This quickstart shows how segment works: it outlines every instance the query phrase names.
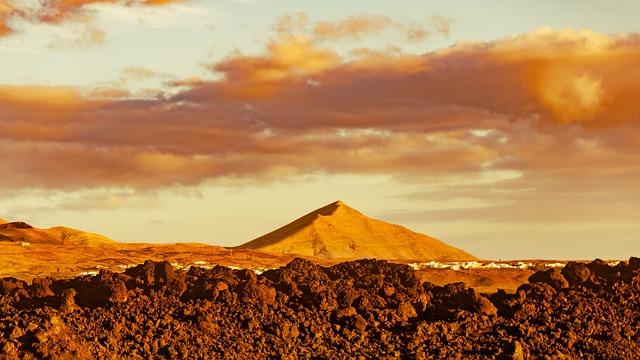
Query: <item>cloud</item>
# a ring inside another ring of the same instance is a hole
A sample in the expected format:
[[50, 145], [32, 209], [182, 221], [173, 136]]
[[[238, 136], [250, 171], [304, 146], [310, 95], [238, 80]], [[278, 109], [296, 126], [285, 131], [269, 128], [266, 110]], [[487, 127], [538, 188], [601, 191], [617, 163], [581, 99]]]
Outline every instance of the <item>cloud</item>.
[[21, 12], [9, 1], [0, 3], [0, 37], [9, 35], [13, 34], [15, 30], [14, 30], [10, 24], [14, 17], [21, 16]]
[[450, 20], [441, 16], [436, 15], [432, 15], [430, 18], [431, 23], [435, 28], [437, 32], [445, 36], [449, 36], [450, 30]]
[[157, 74], [151, 70], [143, 67], [128, 67], [122, 70], [122, 78], [139, 79], [144, 79], [151, 78], [157, 76]]
[[[60, 0], [40, 1], [6, 0], [0, 6], [0, 38], [20, 32], [22, 24], [29, 23], [57, 25], [65, 23], [74, 23], [82, 26], [85, 31], [71, 43], [80, 42], [84, 45], [88, 42], [98, 43], [103, 41], [104, 33], [92, 24], [94, 8], [97, 5], [109, 4], [130, 7], [158, 6], [185, 1], [186, 0]], [[72, 45], [64, 39], [58, 39], [52, 44]]]
[[[541, 29], [529, 33], [485, 43], [463, 43], [425, 55], [404, 54], [400, 49], [374, 50], [359, 47], [347, 55], [341, 54], [306, 33], [275, 36], [258, 55], [234, 53], [210, 68], [219, 78], [175, 81], [176, 92], [137, 100], [102, 88], [103, 97], [85, 89], [39, 86], [0, 86], [0, 168], [11, 169], [0, 178], [0, 188], [17, 190], [38, 188], [66, 190], [104, 188], [158, 189], [179, 185], [195, 185], [214, 180], [271, 182], [303, 175], [323, 176], [333, 174], [393, 175], [397, 181], [433, 185], [437, 193], [460, 197], [475, 196], [477, 201], [496, 201], [495, 215], [508, 213], [514, 203], [530, 204], [532, 212], [552, 208], [553, 200], [536, 201], [541, 194], [565, 204], [571, 199], [605, 201], [609, 193], [627, 202], [640, 180], [637, 165], [640, 161], [640, 73], [635, 65], [640, 55], [640, 42], [635, 34], [605, 35], [587, 31]], [[286, 28], [306, 27], [313, 30], [315, 23], [293, 17]], [[124, 72], [134, 76], [154, 76], [146, 69], [132, 68]], [[335, 22], [336, 27], [348, 34], [355, 30], [344, 29], [347, 23]]]
[[428, 28], [433, 26], [438, 33], [447, 36], [449, 31], [449, 21], [443, 17], [432, 16], [428, 24], [420, 24], [407, 18], [397, 19], [384, 15], [364, 15], [350, 16], [344, 19], [335, 21], [319, 21], [313, 22], [304, 12], [293, 15], [287, 14], [277, 20], [274, 28], [280, 40], [290, 37], [304, 37], [313, 43], [319, 43], [342, 40], [360, 41], [366, 37], [386, 32], [395, 31], [401, 35], [402, 42], [421, 42], [433, 34]]

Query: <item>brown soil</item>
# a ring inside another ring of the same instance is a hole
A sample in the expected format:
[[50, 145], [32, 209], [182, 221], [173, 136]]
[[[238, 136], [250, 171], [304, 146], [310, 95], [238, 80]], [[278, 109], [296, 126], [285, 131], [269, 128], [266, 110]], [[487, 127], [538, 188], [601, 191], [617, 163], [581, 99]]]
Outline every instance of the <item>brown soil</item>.
[[460, 270], [442, 269], [427, 269], [417, 271], [417, 274], [421, 280], [432, 283], [439, 286], [457, 282], [462, 282], [468, 287], [472, 287], [476, 291], [482, 293], [493, 293], [500, 289], [510, 293], [514, 293], [520, 285], [527, 283], [529, 277], [536, 271], [529, 269], [464, 269]]
[[123, 271], [122, 266], [131, 266], [142, 263], [147, 260], [175, 262], [184, 265], [190, 265], [197, 261], [202, 261], [208, 264], [219, 264], [227, 266], [235, 266], [243, 268], [256, 268], [260, 267], [273, 268], [284, 265], [294, 259], [295, 255], [275, 255], [257, 251], [248, 250], [236, 251], [217, 246], [193, 243], [167, 244], [117, 243], [113, 245], [95, 246], [83, 246], [70, 243], [60, 244], [50, 244], [32, 243], [28, 246], [24, 246], [19, 242], [0, 242], [0, 277], [10, 276], [29, 282], [36, 277], [71, 278], [83, 272], [96, 271], [103, 269], [114, 271]]
[[632, 258], [614, 267], [597, 260], [588, 264], [571, 262], [561, 270], [553, 269], [537, 272], [513, 294], [500, 291], [490, 295], [480, 294], [460, 283], [441, 286], [422, 281], [409, 266], [373, 260], [362, 260], [323, 267], [302, 259], [295, 259], [284, 267], [257, 275], [249, 270], [233, 270], [220, 266], [207, 270], [193, 267], [187, 272], [175, 271], [169, 263], [149, 261], [118, 274], [104, 269], [99, 275], [57, 280], [36, 277], [31, 284], [8, 277], [0, 281], [0, 359], [67, 359], [71, 358], [134, 359], [163, 358], [191, 359], [338, 358], [547, 359], [635, 359], [640, 352], [640, 259]]
[[[48, 277], [56, 279], [72, 278], [83, 272], [95, 272], [104, 269], [116, 272], [123, 271], [123, 266], [132, 266], [142, 263], [146, 260], [161, 261], [168, 261], [186, 266], [195, 265], [199, 262], [254, 269], [263, 268], [275, 268], [286, 265], [298, 255], [288, 254], [275, 254], [252, 250], [232, 250], [210, 245], [194, 243], [185, 243], [164, 245], [160, 244], [139, 244], [118, 243], [96, 246], [82, 246], [69, 242], [62, 244], [50, 244], [32, 243], [28, 246], [22, 246], [20, 242], [0, 242], [0, 277], [10, 276], [30, 283], [35, 277]], [[517, 287], [523, 284], [534, 271], [527, 269], [473, 269], [461, 270], [439, 269], [425, 269], [417, 272], [420, 279], [440, 286], [456, 282], [462, 282], [480, 292], [487, 293], [502, 289], [512, 294]], [[309, 257], [307, 259], [319, 265], [328, 266], [356, 259], [321, 259]], [[406, 261], [393, 261], [402, 263], [421, 262], [416, 260]]]

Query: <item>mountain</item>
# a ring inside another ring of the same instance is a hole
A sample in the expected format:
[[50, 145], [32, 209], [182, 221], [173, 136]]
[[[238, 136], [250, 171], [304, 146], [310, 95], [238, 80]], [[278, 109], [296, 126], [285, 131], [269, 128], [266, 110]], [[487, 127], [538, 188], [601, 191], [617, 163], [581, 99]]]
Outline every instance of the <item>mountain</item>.
[[274, 231], [232, 249], [249, 249], [281, 254], [295, 254], [333, 259], [371, 258], [394, 260], [421, 260], [454, 261], [478, 259], [472, 255], [429, 236], [414, 232], [401, 226], [369, 218], [340, 201], [337, 201], [314, 211]]
[[45, 230], [49, 233], [59, 237], [64, 243], [72, 243], [81, 246], [109, 246], [119, 244], [117, 242], [101, 235], [87, 232], [71, 228], [60, 226], [58, 226]]
[[6, 222], [0, 224], [0, 241], [5, 242], [16, 242], [40, 244], [61, 244], [62, 240], [58, 237], [49, 233], [45, 230], [36, 228], [24, 222], [19, 221], [17, 222]]
[[118, 243], [103, 236], [61, 226], [44, 229], [36, 228], [24, 222], [4, 222], [0, 221], [0, 241], [9, 242], [18, 242], [38, 244], [50, 244], [57, 245], [72, 244], [80, 246], [101, 246], [117, 244]]

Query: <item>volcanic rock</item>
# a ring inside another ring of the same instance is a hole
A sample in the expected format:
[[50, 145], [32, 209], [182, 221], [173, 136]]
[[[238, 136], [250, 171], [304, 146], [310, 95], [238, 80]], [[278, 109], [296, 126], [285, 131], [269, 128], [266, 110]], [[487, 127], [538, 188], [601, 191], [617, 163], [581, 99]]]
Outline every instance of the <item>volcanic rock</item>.
[[561, 272], [563, 276], [567, 281], [571, 285], [578, 285], [583, 283], [589, 279], [591, 272], [588, 266], [583, 263], [575, 262], [569, 262], [564, 267]]
[[24, 222], [20, 221], [16, 222], [11, 222], [1, 223], [0, 225], [0, 229], [30, 229], [34, 228], [30, 225]]
[[[297, 258], [286, 266], [259, 275], [247, 270], [234, 270], [220, 266], [209, 269], [191, 267], [188, 272], [176, 270], [166, 263], [149, 261], [120, 273], [103, 270], [97, 275], [58, 280], [42, 278], [29, 285], [12, 278], [0, 279], [0, 358], [50, 359], [84, 358], [240, 358], [245, 359], [294, 358], [565, 359], [635, 359], [640, 352], [640, 328], [637, 310], [640, 306], [640, 269], [631, 261], [606, 269], [600, 259], [588, 264], [576, 263], [566, 270], [567, 286], [553, 286], [557, 273], [543, 270], [530, 278], [545, 280], [522, 285], [513, 295], [503, 291], [490, 295], [481, 294], [461, 283], [438, 286], [419, 280], [411, 267], [378, 260], [360, 260], [324, 267]], [[175, 289], [185, 289], [179, 297]]]
[[550, 285], [556, 289], [561, 289], [566, 288], [570, 285], [561, 272], [561, 271], [555, 268], [549, 268], [549, 269], [536, 272], [532, 275], [528, 279], [530, 283], [534, 283], [541, 282], [546, 283]]

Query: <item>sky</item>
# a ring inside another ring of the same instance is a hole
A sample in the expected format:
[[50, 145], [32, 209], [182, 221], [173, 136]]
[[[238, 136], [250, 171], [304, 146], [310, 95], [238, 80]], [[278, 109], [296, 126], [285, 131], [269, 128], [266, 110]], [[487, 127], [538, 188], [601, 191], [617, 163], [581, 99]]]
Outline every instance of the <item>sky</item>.
[[233, 247], [250, 240], [338, 199], [366, 215], [435, 237], [484, 259], [623, 259], [640, 255], [640, 45], [640, 0], [434, 1], [125, 0], [0, 0], [0, 218], [25, 221], [39, 227], [65, 225], [128, 242], [200, 242]]

